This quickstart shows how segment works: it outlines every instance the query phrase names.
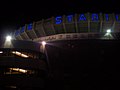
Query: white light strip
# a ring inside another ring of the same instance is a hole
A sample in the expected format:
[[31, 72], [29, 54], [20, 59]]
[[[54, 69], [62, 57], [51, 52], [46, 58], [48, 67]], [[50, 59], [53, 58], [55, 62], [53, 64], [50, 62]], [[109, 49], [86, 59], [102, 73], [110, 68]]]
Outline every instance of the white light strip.
[[16, 51], [16, 55], [21, 55], [21, 53]]
[[12, 70], [24, 73], [28, 72], [27, 71], [27, 70], [16, 68], [9, 68]]
[[27, 58], [28, 56], [24, 54], [21, 54], [21, 56]]
[[11, 52], [14, 54], [15, 54], [15, 51]]
[[3, 51], [0, 51], [0, 53], [3, 53]]
[[28, 70], [20, 69], [18, 70], [21, 72], [26, 73], [27, 71]]
[[12, 53], [25, 58], [28, 58], [28, 56], [24, 54], [22, 54], [22, 53], [17, 51], [13, 51]]

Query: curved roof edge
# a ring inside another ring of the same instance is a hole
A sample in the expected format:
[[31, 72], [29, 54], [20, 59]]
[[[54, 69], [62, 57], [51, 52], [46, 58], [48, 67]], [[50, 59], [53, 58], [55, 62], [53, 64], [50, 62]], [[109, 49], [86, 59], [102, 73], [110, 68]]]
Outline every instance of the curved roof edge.
[[15, 31], [14, 34], [15, 39], [20, 40], [33, 40], [35, 39], [44, 37], [54, 35], [60, 34], [77, 33], [104, 33], [109, 29], [114, 33], [120, 32], [120, 14], [108, 13], [110, 14], [104, 13], [80, 13], [82, 14], [66, 15], [68, 16], [63, 15], [63, 16], [52, 17], [48, 19], [44, 20], [44, 19], [40, 21], [31, 23], [26, 25], [22, 27], [20, 27], [20, 29]]

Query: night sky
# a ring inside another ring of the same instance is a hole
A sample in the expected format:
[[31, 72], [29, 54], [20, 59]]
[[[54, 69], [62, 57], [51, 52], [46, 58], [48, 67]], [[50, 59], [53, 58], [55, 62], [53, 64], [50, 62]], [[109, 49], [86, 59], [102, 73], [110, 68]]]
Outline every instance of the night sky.
[[84, 13], [88, 12], [93, 13], [97, 13], [101, 12], [106, 13], [120, 13], [120, 6], [118, 1], [116, 0], [54, 0], [56, 1], [51, 0], [47, 1], [49, 0], [5, 0], [0, 2], [0, 37], [3, 38], [4, 36], [12, 31], [13, 31], [26, 24], [30, 23], [34, 21], [38, 21], [42, 19], [46, 19], [52, 17], [52, 16], [65, 15], [79, 13]]

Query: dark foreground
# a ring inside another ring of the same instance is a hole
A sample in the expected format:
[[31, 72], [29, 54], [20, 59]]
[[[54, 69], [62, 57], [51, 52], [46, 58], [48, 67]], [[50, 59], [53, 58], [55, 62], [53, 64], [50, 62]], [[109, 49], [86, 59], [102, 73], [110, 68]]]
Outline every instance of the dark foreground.
[[47, 78], [44, 78], [44, 87], [40, 88], [38, 83], [38, 87], [21, 87], [13, 86], [12, 88], [10, 87], [5, 87], [1, 86], [0, 90], [70, 90], [68, 89], [77, 90], [108, 90], [112, 88], [112, 89], [119, 88], [120, 72], [120, 61], [119, 63], [120, 57], [120, 41], [118, 40], [77, 40], [75, 41], [60, 41], [48, 43], [48, 44], [46, 47], [47, 53], [46, 51], [49, 61], [49, 73]]

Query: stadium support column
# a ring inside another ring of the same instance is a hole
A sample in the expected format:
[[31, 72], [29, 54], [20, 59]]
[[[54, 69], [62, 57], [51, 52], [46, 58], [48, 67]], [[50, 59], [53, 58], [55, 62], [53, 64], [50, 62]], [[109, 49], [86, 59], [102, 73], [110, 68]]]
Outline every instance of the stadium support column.
[[111, 31], [115, 31], [115, 27], [116, 23], [115, 14], [114, 13], [112, 14], [114, 18], [113, 19], [113, 24], [111, 29], [113, 30]]
[[76, 33], [78, 33], [78, 24], [77, 20], [78, 14], [75, 14], [75, 23]]
[[42, 19], [42, 26], [41, 26], [45, 36], [46, 36], [46, 34], [44, 26], [44, 19]]
[[[26, 39], [30, 39], [30, 38], [27, 33], [25, 28], [25, 32], [24, 32], [26, 37], [28, 38]], [[27, 24], [25, 24], [25, 27], [27, 27]]]
[[103, 22], [102, 13], [100, 13], [100, 32], [102, 32], [102, 28]]
[[66, 33], [65, 21], [65, 15], [63, 15], [63, 25], [64, 33]]
[[56, 33], [53, 23], [54, 25], [54, 17], [52, 17], [52, 22], [51, 26], [53, 30], [54, 34], [56, 34]]
[[86, 14], [88, 15], [88, 32], [90, 32], [90, 13]]

